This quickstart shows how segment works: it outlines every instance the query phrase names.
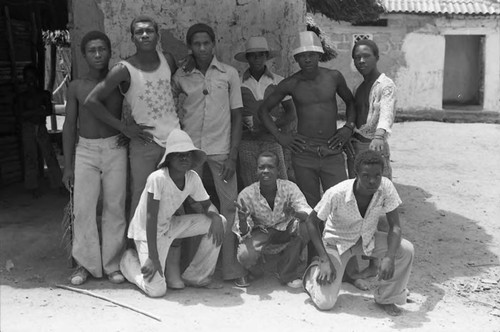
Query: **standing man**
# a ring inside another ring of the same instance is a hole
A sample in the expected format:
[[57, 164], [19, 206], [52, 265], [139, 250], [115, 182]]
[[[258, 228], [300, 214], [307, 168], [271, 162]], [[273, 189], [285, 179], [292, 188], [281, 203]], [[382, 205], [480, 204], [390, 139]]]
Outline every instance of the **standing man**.
[[[371, 40], [360, 40], [354, 46], [352, 52], [352, 56], [356, 68], [363, 77], [364, 81], [359, 86], [355, 92], [356, 127], [351, 141], [355, 154], [365, 150], [369, 149], [381, 152], [385, 162], [384, 173], [385, 177], [392, 179], [392, 170], [390, 164], [390, 152], [387, 139], [395, 119], [395, 100], [396, 86], [392, 80], [378, 70], [377, 65], [379, 57], [379, 49], [375, 42]], [[350, 173], [354, 170], [350, 167]], [[349, 176], [353, 178], [354, 174]]]
[[[279, 162], [278, 176], [282, 179], [288, 179], [284, 154], [281, 146], [262, 124], [258, 114], [258, 109], [265, 98], [273, 92], [276, 87], [284, 78], [270, 71], [266, 65], [266, 61], [278, 55], [278, 51], [270, 50], [265, 36], [250, 37], [245, 45], [245, 51], [237, 53], [234, 57], [237, 61], [248, 63], [249, 67], [242, 75], [242, 87], [241, 85], [243, 104], [243, 131], [239, 154], [239, 175], [245, 188], [257, 181], [257, 158], [262, 151], [271, 151], [277, 155]], [[271, 115], [280, 131], [286, 131], [290, 125], [296, 118], [295, 109], [291, 97], [287, 96], [281, 102], [281, 107], [277, 106], [271, 111]]]
[[[346, 84], [344, 77], [339, 71], [318, 67], [320, 55], [324, 53], [319, 37], [312, 31], [300, 32], [293, 54], [301, 70], [280, 82], [272, 94], [265, 99], [259, 110], [264, 125], [282, 146], [290, 148], [292, 152], [292, 165], [295, 175], [296, 183], [304, 194], [309, 205], [313, 208], [320, 200], [322, 192], [347, 178], [344, 156], [342, 150], [344, 144], [348, 142], [354, 129], [355, 114], [353, 96]], [[285, 134], [280, 132], [270, 116], [270, 112], [286, 95], [291, 95], [297, 112], [297, 134]], [[336, 97], [337, 93], [346, 104], [346, 110], [347, 124], [337, 130], [337, 110]], [[309, 244], [309, 262], [315, 254], [313, 245]]]
[[[63, 183], [69, 191], [74, 190], [74, 215], [72, 256], [79, 265], [69, 280], [72, 284], [79, 285], [85, 282], [89, 274], [97, 278], [107, 275], [109, 280], [115, 284], [125, 281], [118, 265], [125, 246], [125, 236], [126, 224], [125, 209], [127, 166], [127, 148], [119, 144], [120, 131], [98, 120], [88, 109], [83, 106], [89, 92], [106, 77], [111, 53], [111, 44], [109, 39], [103, 32], [91, 31], [82, 38], [81, 50], [89, 68], [88, 73], [82, 77], [71, 82], [69, 86], [67, 95], [66, 116], [63, 129], [64, 166]], [[108, 96], [105, 102], [110, 113], [116, 120], [121, 118], [123, 97], [116, 87]], [[96, 217], [96, 211], [101, 187], [103, 193], [102, 232], [102, 246], [100, 239]], [[77, 142], [77, 131], [80, 137]]]
[[[136, 53], [126, 60], [120, 62], [110, 70], [106, 78], [102, 81], [90, 92], [85, 104], [86, 108], [97, 118], [113, 128], [118, 130], [131, 139], [129, 149], [131, 188], [132, 197], [130, 214], [133, 215], [149, 174], [154, 171], [165, 150], [167, 137], [174, 128], [180, 128], [179, 122], [171, 92], [171, 77], [177, 68], [174, 58], [170, 53], [163, 53], [156, 50], [159, 37], [157, 24], [152, 18], [145, 16], [138, 16], [132, 21], [130, 26], [131, 38], [136, 48]], [[112, 115], [105, 100], [116, 88], [120, 89], [131, 108], [131, 113], [134, 123], [127, 125]]]
[[38, 148], [40, 148], [44, 159], [47, 165], [50, 185], [53, 189], [61, 188], [61, 183], [62, 173], [46, 127], [46, 118], [53, 113], [53, 107], [50, 92], [41, 88], [39, 84], [37, 69], [34, 65], [29, 64], [23, 68], [23, 79], [27, 89], [16, 96], [14, 101], [16, 118], [20, 122], [22, 129], [22, 135], [24, 162], [24, 184], [26, 189], [31, 191], [34, 198], [38, 198], [41, 194], [38, 180], [39, 176], [39, 165]]
[[[379, 282], [375, 290], [375, 302], [389, 314], [395, 316], [401, 314], [401, 309], [395, 304], [405, 304], [408, 292], [406, 288], [410, 275], [414, 254], [413, 244], [401, 238], [401, 229], [399, 218], [398, 207], [401, 203], [398, 193], [390, 180], [382, 176], [384, 165], [383, 157], [376, 151], [368, 150], [357, 155], [355, 162], [356, 178], [344, 181], [326, 191], [321, 200], [307, 220], [307, 225], [311, 241], [319, 254], [319, 259], [313, 262], [306, 271], [303, 282], [306, 291], [315, 305], [321, 310], [329, 310], [333, 308], [337, 300], [342, 281], [343, 272], [349, 259], [355, 255], [365, 255], [380, 258], [381, 262], [378, 271]], [[389, 226], [388, 233], [377, 231], [378, 218], [382, 212], [386, 214]], [[325, 223], [325, 230], [321, 236], [318, 230], [319, 223]]]
[[[227, 220], [227, 227], [222, 249], [223, 279], [228, 280], [235, 280], [236, 284], [243, 285], [239, 282], [245, 275], [245, 271], [236, 259], [236, 247], [235, 234], [231, 232], [235, 214], [234, 202], [237, 197], [237, 183], [235, 171], [242, 129], [242, 103], [240, 82], [236, 69], [226, 64], [219, 62], [214, 54], [215, 36], [213, 29], [206, 24], [196, 23], [188, 29], [186, 40], [195, 60], [195, 67], [192, 72], [188, 73], [181, 69], [174, 75], [173, 82], [174, 95], [185, 94], [185, 98], [179, 111], [183, 128], [191, 137], [196, 147], [204, 151], [207, 155], [207, 164], [211, 171], [218, 197], [220, 202], [221, 212]], [[201, 175], [204, 169], [200, 167], [196, 170]]]
[[[349, 140], [354, 128], [355, 117], [353, 96], [347, 86], [344, 78], [339, 71], [318, 67], [320, 54], [324, 52], [318, 37], [313, 31], [300, 32], [297, 45], [293, 54], [301, 70], [280, 82], [271, 95], [265, 99], [259, 110], [264, 125], [282, 146], [290, 148], [292, 152], [292, 165], [294, 169], [297, 184], [305, 196], [310, 206], [315, 206], [321, 198], [321, 187], [324, 191], [347, 178], [342, 147]], [[293, 135], [280, 132], [270, 115], [271, 110], [287, 95], [291, 95], [296, 109], [298, 122], [297, 127], [297, 134]], [[346, 104], [347, 124], [343, 127], [337, 130], [337, 110], [336, 97], [337, 93]]]

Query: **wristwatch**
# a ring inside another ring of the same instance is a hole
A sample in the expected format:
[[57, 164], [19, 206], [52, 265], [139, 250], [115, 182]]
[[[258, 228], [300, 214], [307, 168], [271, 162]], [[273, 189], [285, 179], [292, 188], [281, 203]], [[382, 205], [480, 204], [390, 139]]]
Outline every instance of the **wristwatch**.
[[350, 132], [354, 132], [355, 124], [352, 122], [348, 122], [342, 127], [346, 127], [352, 131]]

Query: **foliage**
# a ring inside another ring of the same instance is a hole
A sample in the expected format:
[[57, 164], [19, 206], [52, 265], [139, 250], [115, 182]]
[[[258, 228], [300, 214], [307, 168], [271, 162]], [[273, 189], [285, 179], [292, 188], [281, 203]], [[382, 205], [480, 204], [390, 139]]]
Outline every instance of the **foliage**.
[[69, 47], [70, 45], [70, 35], [68, 30], [55, 30], [51, 31], [49, 30], [45, 30], [47, 31], [42, 31], [42, 38], [43, 40], [45, 45], [54, 45], [62, 47]]
[[352, 23], [356, 23], [374, 21], [378, 20], [380, 14], [384, 12], [384, 9], [380, 3], [376, 0], [306, 0], [307, 11], [313, 13], [320, 13], [331, 19], [338, 21], [347, 21]]

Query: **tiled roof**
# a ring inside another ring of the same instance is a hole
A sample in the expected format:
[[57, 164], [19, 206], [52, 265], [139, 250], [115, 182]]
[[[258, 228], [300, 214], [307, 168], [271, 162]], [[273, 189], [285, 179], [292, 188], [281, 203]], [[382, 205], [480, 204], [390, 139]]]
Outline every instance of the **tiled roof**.
[[382, 5], [388, 13], [406, 13], [429, 14], [459, 14], [482, 15], [500, 15], [500, 0], [379, 0]]

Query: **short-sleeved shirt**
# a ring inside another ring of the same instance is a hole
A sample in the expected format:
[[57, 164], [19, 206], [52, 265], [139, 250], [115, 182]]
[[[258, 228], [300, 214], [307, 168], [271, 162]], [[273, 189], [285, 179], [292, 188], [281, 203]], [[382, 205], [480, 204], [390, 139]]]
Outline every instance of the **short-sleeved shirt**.
[[387, 133], [391, 133], [391, 129], [395, 118], [395, 103], [396, 87], [393, 81], [388, 77], [382, 73], [377, 79], [372, 86], [369, 95], [369, 108], [366, 123], [354, 131], [367, 138], [374, 139], [375, 131], [380, 128], [385, 130]]
[[170, 177], [168, 168], [162, 168], [150, 174], [147, 180], [145, 188], [142, 193], [134, 215], [131, 221], [128, 232], [128, 237], [135, 240], [143, 241], [147, 241], [146, 233], [147, 211], [147, 202], [149, 193], [153, 194], [153, 198], [160, 201], [157, 220], [157, 238], [168, 232], [171, 218], [187, 197], [189, 196], [196, 201], [204, 201], [210, 198], [204, 187], [200, 178], [196, 172], [191, 170], [186, 172], [184, 189], [180, 190]]
[[[242, 76], [242, 82], [241, 86], [243, 103], [243, 122], [244, 128], [243, 135], [243, 139], [252, 140], [259, 139], [257, 140], [275, 141], [274, 137], [268, 132], [259, 119], [258, 114], [258, 110], [264, 99], [270, 95], [275, 90], [277, 86], [284, 78], [272, 72], [266, 67], [264, 73], [258, 81], [250, 74], [249, 70], [245, 71]], [[280, 116], [282, 112], [281, 105], [277, 105], [271, 112], [271, 115], [276, 118]], [[291, 96], [286, 96], [282, 101], [291, 100]]]
[[189, 135], [193, 141], [194, 145], [204, 151], [207, 155], [226, 154], [230, 153], [231, 135], [231, 110], [243, 107], [241, 95], [241, 86], [238, 73], [235, 68], [220, 62], [214, 57], [204, 76], [196, 67], [189, 73], [179, 68], [173, 78], [173, 95], [177, 97], [181, 94], [185, 94], [185, 98], [178, 112], [182, 127]]
[[[243, 200], [250, 214], [247, 221], [248, 225], [252, 228], [257, 226], [265, 228], [273, 228], [280, 231], [284, 231], [290, 220], [294, 217], [284, 215], [283, 210], [285, 203], [291, 203], [296, 212], [304, 212], [308, 214], [312, 213], [312, 208], [308, 204], [303, 194], [295, 183], [287, 180], [277, 179], [277, 191], [274, 203], [274, 209], [271, 209], [267, 201], [260, 192], [260, 182], [256, 182], [243, 189], [238, 196], [238, 202]], [[237, 212], [235, 216], [235, 221], [233, 225], [233, 232], [240, 235], [239, 224], [239, 217]]]
[[317, 217], [325, 222], [325, 228], [323, 234], [324, 241], [337, 246], [340, 255], [356, 244], [359, 238], [362, 237], [363, 250], [366, 255], [370, 255], [374, 248], [374, 235], [377, 228], [378, 221], [381, 214], [391, 212], [401, 204], [401, 200], [393, 184], [389, 179], [382, 177], [381, 183], [378, 189], [374, 194], [365, 213], [365, 218], [361, 217], [354, 193], [354, 187], [355, 179], [346, 180], [328, 189], [324, 194], [321, 200], [314, 209], [317, 213]]

